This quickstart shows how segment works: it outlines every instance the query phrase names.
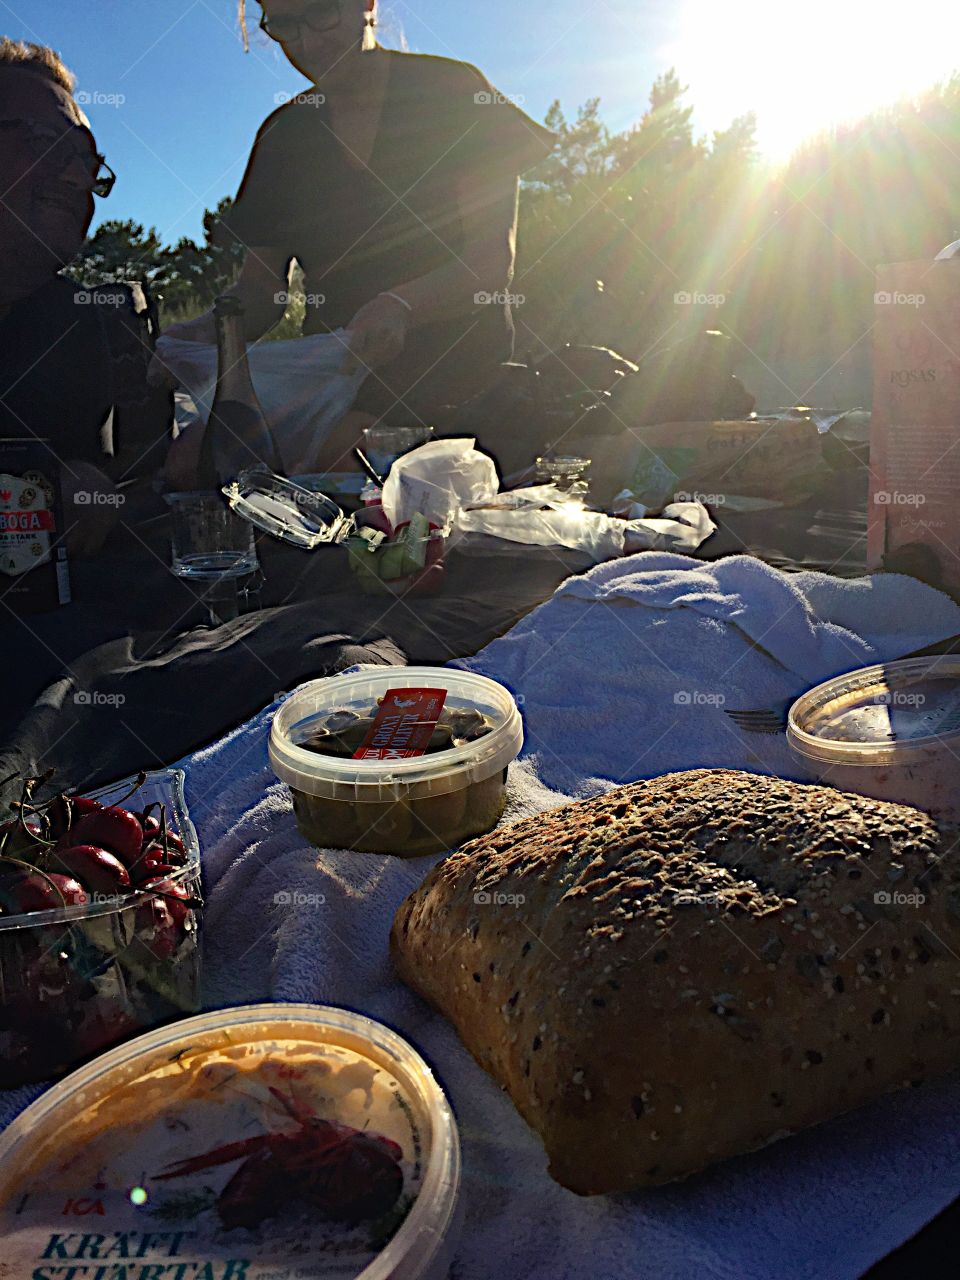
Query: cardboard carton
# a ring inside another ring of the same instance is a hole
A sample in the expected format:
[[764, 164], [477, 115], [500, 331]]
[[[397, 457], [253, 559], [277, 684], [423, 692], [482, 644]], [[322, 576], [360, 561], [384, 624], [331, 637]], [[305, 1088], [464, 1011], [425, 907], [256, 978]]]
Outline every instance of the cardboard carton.
[[899, 263], [878, 269], [874, 339], [875, 380], [871, 443], [868, 549], [868, 567], [908, 571], [960, 598], [960, 260]]

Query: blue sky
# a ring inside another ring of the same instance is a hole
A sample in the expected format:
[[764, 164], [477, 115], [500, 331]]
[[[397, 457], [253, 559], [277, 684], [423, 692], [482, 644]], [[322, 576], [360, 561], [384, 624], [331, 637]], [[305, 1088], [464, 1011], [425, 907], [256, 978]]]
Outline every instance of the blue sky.
[[[945, 5], [943, 0], [910, 0], [912, 43], [890, 39], [902, 16], [902, 0], [808, 0], [800, 7], [773, 0], [383, 0], [386, 44], [398, 45], [401, 30], [410, 50], [463, 58], [478, 65], [504, 94], [523, 96], [525, 108], [539, 120], [557, 96], [570, 117], [587, 97], [601, 96], [603, 116], [612, 128], [623, 128], [641, 116], [654, 77], [674, 64], [688, 85], [698, 130], [707, 134], [749, 108], [757, 111], [764, 151], [780, 156], [806, 132], [933, 82], [960, 64], [960, 4]], [[103, 216], [132, 218], [158, 228], [165, 241], [199, 235], [203, 210], [237, 189], [257, 126], [274, 109], [276, 95], [296, 92], [304, 81], [258, 32], [249, 56], [241, 50], [233, 0], [0, 0], [0, 33], [54, 45], [76, 73], [102, 150], [120, 177], [113, 195], [101, 208]]]
[[[258, 32], [250, 55], [244, 55], [236, 28], [234, 0], [0, 0], [0, 33], [54, 45], [78, 76], [79, 90], [94, 98], [86, 108], [100, 145], [119, 177], [113, 196], [100, 208], [103, 216], [130, 217], [157, 227], [166, 240], [198, 235], [203, 209], [237, 188], [257, 126], [274, 108], [274, 95], [298, 90], [303, 80]], [[527, 111], [541, 120], [553, 97], [560, 97], [572, 116], [577, 104], [610, 85], [614, 49], [630, 48], [627, 75], [621, 64], [606, 102], [611, 123], [625, 123], [641, 114], [646, 93], [660, 65], [658, 50], [668, 41], [670, 4], [663, 0], [639, 5], [628, 0], [602, 0], [592, 8], [581, 0], [436, 0], [384, 0], [385, 43], [395, 44], [400, 27], [411, 50], [457, 57], [476, 63], [504, 93], [523, 94]]]

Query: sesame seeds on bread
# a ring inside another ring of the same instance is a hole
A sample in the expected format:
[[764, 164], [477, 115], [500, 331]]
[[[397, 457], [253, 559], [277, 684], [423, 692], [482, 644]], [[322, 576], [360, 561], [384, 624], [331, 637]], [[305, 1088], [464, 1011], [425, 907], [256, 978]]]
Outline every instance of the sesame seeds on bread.
[[519, 1111], [543, 1138], [554, 1178], [581, 1194], [605, 1193], [670, 1182], [960, 1064], [960, 889], [953, 835], [914, 809], [738, 771], [701, 770], [640, 783], [506, 827], [473, 842], [442, 862], [398, 909], [390, 941], [400, 976], [449, 1018], [476, 1060], [508, 1091]]

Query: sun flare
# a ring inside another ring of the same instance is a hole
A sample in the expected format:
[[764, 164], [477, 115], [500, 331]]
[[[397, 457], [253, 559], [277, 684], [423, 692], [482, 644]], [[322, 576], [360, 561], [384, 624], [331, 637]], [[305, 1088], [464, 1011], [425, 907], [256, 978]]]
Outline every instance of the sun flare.
[[685, 0], [679, 38], [666, 53], [690, 91], [699, 118], [709, 129], [725, 127], [735, 117], [753, 109], [757, 114], [759, 148], [769, 159], [785, 159], [803, 139], [833, 125], [859, 118], [882, 105], [913, 95], [960, 70], [960, 2], [952, 0], [810, 0], [796, 6], [781, 0]]

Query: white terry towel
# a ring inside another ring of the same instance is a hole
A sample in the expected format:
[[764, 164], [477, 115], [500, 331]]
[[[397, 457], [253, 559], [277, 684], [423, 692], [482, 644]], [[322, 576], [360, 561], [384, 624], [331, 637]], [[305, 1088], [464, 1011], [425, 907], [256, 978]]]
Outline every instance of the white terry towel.
[[711, 564], [667, 553], [647, 553], [598, 567], [582, 577], [570, 578], [546, 603], [473, 658], [455, 664], [499, 679], [522, 699], [526, 733], [525, 754], [546, 786], [580, 797], [645, 777], [697, 767], [740, 768], [804, 780], [811, 777], [789, 752], [784, 736], [746, 735], [727, 714], [731, 711], [771, 708], [779, 711], [810, 687], [843, 672], [902, 656], [960, 631], [960, 606], [910, 577], [883, 575], [850, 581], [813, 573], [787, 575], [751, 557], [734, 557]]

